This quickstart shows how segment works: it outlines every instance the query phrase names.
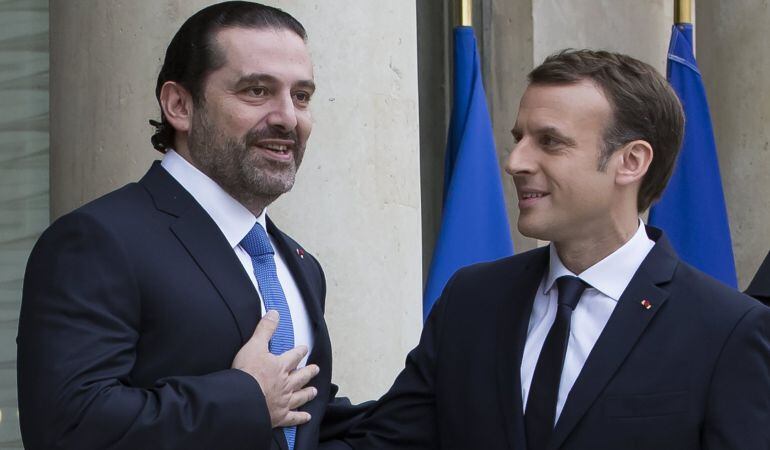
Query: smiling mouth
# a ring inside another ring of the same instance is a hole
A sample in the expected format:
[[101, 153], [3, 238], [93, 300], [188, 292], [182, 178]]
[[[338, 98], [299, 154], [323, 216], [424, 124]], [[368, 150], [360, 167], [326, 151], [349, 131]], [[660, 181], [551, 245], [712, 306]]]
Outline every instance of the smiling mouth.
[[258, 145], [260, 147], [279, 154], [284, 155], [288, 154], [292, 150], [292, 146], [284, 144], [263, 143]]
[[523, 193], [521, 196], [522, 199], [526, 199], [541, 198], [548, 195], [547, 193]]

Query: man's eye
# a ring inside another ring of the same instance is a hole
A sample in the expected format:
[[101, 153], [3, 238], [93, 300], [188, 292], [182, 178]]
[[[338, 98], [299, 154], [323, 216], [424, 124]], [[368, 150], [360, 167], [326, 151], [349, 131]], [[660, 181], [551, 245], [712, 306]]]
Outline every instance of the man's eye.
[[247, 94], [254, 97], [262, 97], [267, 95], [268, 94], [268, 90], [264, 87], [252, 87], [247, 89]]
[[294, 94], [295, 99], [299, 102], [302, 103], [308, 103], [310, 100], [311, 96], [312, 95], [308, 93], [303, 91], [299, 91]]
[[540, 138], [540, 144], [545, 147], [551, 147], [556, 145], [560, 142], [558, 141], [552, 137], [547, 135], [545, 135]]

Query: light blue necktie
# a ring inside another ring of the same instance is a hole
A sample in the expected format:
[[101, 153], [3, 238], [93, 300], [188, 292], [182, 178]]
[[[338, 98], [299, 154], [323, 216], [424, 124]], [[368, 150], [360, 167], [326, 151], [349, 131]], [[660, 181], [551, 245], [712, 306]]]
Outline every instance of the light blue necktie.
[[[260, 292], [266, 311], [275, 310], [280, 314], [279, 324], [269, 344], [270, 352], [275, 355], [280, 355], [294, 347], [294, 336], [292, 320], [288, 304], [284, 293], [278, 278], [274, 258], [274, 251], [267, 234], [261, 224], [257, 222], [241, 242], [241, 246], [251, 257], [254, 273], [258, 282]], [[283, 430], [290, 450], [294, 449], [296, 427], [285, 427]]]

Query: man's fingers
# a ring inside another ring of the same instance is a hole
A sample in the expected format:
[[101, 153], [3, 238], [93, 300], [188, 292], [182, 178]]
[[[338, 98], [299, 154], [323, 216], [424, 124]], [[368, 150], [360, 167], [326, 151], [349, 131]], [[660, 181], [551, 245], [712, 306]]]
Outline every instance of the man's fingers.
[[304, 357], [308, 352], [308, 347], [301, 345], [288, 350], [280, 356], [280, 359], [284, 365], [285, 368], [290, 371], [296, 369], [299, 363]]
[[296, 426], [301, 425], [307, 423], [311, 420], [311, 415], [306, 412], [294, 411], [290, 411], [283, 420], [282, 420], [274, 427], [285, 427]]
[[297, 409], [315, 398], [317, 394], [317, 391], [315, 387], [310, 386], [303, 389], [293, 393], [289, 401], [289, 409], [293, 410]]
[[297, 370], [293, 372], [289, 375], [288, 384], [289, 388], [294, 391], [298, 391], [308, 384], [308, 382], [320, 372], [318, 366], [312, 364]]
[[253, 335], [252, 339], [262, 350], [267, 351], [269, 342], [277, 328], [280, 319], [278, 311], [273, 310], [269, 310], [258, 323]]

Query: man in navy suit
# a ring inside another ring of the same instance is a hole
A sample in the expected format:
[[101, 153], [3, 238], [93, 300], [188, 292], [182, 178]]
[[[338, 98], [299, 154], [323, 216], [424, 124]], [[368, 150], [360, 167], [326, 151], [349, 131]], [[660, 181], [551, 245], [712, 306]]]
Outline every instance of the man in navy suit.
[[770, 438], [770, 309], [709, 277], [679, 259], [660, 230], [645, 226], [638, 217], [663, 191], [674, 165], [683, 135], [683, 112], [674, 92], [652, 67], [625, 55], [585, 50], [556, 53], [531, 72], [512, 133], [516, 143], [505, 166], [517, 189], [519, 210], [518, 226], [523, 235], [552, 242], [548, 246], [497, 261], [463, 268], [452, 277], [427, 321], [419, 345], [408, 355], [405, 369], [347, 440], [355, 449], [664, 450], [768, 450]]
[[164, 155], [139, 182], [125, 186], [60, 218], [45, 232], [33, 250], [26, 272], [18, 339], [18, 380], [21, 432], [27, 449], [312, 449], [345, 430], [360, 410], [335, 397], [336, 387], [331, 384], [331, 348], [324, 317], [325, 277], [317, 260], [274, 225], [266, 215], [266, 207], [292, 187], [311, 130], [310, 101], [314, 90], [313, 71], [301, 23], [278, 9], [247, 2], [228, 2], [204, 8], [186, 21], [170, 43], [155, 91], [162, 111], [152, 143]]

